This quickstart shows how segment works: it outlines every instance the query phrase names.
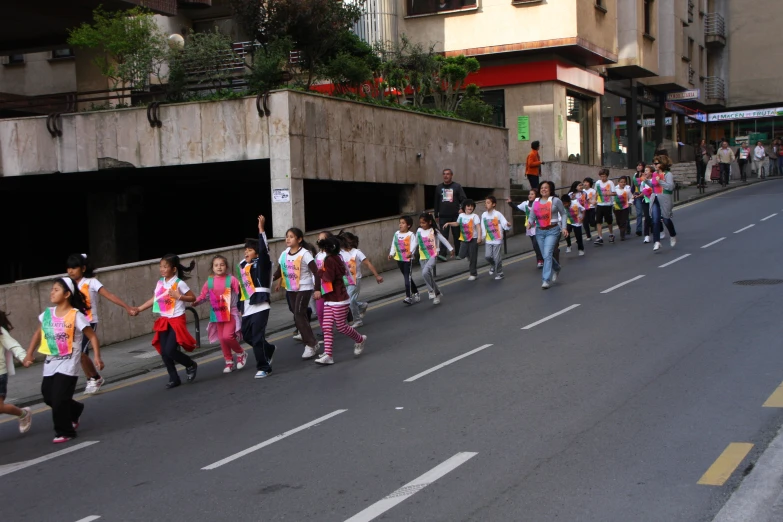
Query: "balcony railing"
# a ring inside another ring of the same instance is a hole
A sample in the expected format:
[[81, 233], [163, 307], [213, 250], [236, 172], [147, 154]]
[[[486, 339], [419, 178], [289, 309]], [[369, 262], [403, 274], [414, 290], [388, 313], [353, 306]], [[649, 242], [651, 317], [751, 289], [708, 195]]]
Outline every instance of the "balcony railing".
[[716, 45], [725, 46], [726, 42], [726, 26], [724, 18], [718, 13], [708, 13], [705, 17], [705, 43], [708, 45]]
[[709, 103], [721, 102], [725, 100], [725, 83], [723, 79], [719, 77], [712, 76], [706, 78], [704, 83], [705, 97]]
[[695, 4], [693, 0], [688, 0], [688, 5], [687, 20], [688, 24], [690, 24], [694, 22], [694, 20]]
[[688, 80], [690, 85], [694, 85], [695, 70], [694, 69], [690, 63], [688, 65]]

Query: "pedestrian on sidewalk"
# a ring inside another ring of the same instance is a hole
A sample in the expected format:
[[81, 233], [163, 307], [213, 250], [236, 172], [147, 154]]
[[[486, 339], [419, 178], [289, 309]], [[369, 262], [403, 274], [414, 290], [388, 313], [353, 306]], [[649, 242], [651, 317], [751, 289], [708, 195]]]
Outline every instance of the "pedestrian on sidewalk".
[[746, 182], [747, 180], [746, 171], [746, 167], [751, 160], [751, 150], [747, 142], [743, 142], [737, 150], [735, 156], [736, 156], [741, 177], [741, 181]]
[[[443, 232], [444, 237], [448, 237], [449, 233], [449, 229], [444, 227], [445, 223], [456, 221], [463, 203], [467, 198], [463, 188], [459, 183], [453, 182], [453, 171], [447, 168], [443, 170], [443, 182], [436, 187], [434, 203], [434, 215], [438, 220], [439, 227]], [[459, 248], [458, 230], [452, 228], [452, 235], [455, 251]], [[441, 261], [447, 261], [446, 250], [442, 245], [439, 254]]]
[[152, 344], [161, 356], [168, 372], [169, 378], [166, 388], [171, 389], [180, 385], [181, 381], [176, 368], [176, 362], [185, 367], [188, 382], [193, 382], [196, 378], [198, 364], [187, 355], [179, 350], [180, 345], [186, 352], [192, 352], [196, 347], [196, 342], [188, 330], [185, 315], [186, 309], [185, 302], [192, 303], [196, 301], [196, 297], [185, 281], [195, 266], [194, 260], [186, 267], [182, 265], [178, 256], [174, 254], [167, 254], [160, 260], [159, 269], [161, 277], [157, 282], [153, 297], [139, 307], [139, 312], [152, 308], [153, 313], [159, 315], [153, 326], [154, 335]]
[[625, 241], [627, 231], [625, 226], [629, 221], [631, 203], [633, 196], [629, 185], [627, 176], [621, 176], [618, 181], [618, 185], [615, 190], [615, 195], [613, 199], [614, 207], [613, 209], [618, 228], [620, 232], [620, 240]]
[[599, 180], [595, 184], [595, 200], [596, 204], [595, 215], [597, 231], [597, 237], [594, 243], [597, 246], [603, 246], [603, 223], [607, 223], [609, 231], [609, 242], [614, 244], [615, 238], [613, 231], [613, 217], [612, 210], [615, 193], [615, 186], [613, 182], [608, 179], [609, 173], [608, 169], [603, 168], [599, 172]]
[[[86, 315], [93, 330], [97, 333], [99, 321], [99, 316], [97, 308], [100, 296], [121, 307], [131, 316], [137, 315], [135, 311], [119, 297], [107, 290], [105, 286], [94, 276], [94, 270], [91, 263], [86, 254], [71, 254], [66, 261], [68, 276], [73, 280], [83, 296], [88, 309]], [[83, 343], [81, 355], [81, 366], [87, 380], [84, 394], [93, 394], [98, 392], [105, 381], [98, 372], [89, 357], [90, 343], [88, 337], [83, 337]]]
[[650, 214], [650, 203], [653, 192], [653, 188], [651, 180], [653, 175], [654, 169], [653, 165], [646, 165], [642, 177], [640, 180], [640, 187], [641, 195], [639, 199], [642, 201], [642, 209], [644, 224], [644, 236], [643, 243], [650, 243], [650, 236], [652, 229], [652, 222]]
[[475, 208], [475, 202], [471, 199], [466, 199], [463, 203], [464, 212], [459, 214], [457, 221], [445, 224], [448, 227], [457, 227], [459, 231], [460, 249], [457, 258], [462, 259], [469, 258], [469, 281], [475, 281], [478, 275], [477, 268], [478, 246], [481, 242], [481, 232], [480, 228], [481, 220], [474, 212]]
[[14, 355], [20, 362], [24, 363], [26, 357], [26, 353], [21, 346], [9, 333], [13, 328], [5, 312], [0, 309], [0, 346], [3, 352], [0, 356], [0, 413], [15, 416], [19, 422], [19, 431], [24, 434], [29, 431], [32, 421], [32, 415], [29, 407], [19, 408], [12, 404], [5, 404], [7, 393], [8, 375], [15, 375], [14, 360]]
[[756, 172], [757, 178], [762, 179], [764, 178], [769, 164], [766, 151], [761, 141], [758, 141], [755, 148], [753, 152], [753, 161], [754, 169]]
[[293, 227], [286, 231], [285, 242], [287, 247], [282, 253], [272, 279], [276, 282], [274, 290], [279, 291], [282, 286], [286, 291], [286, 297], [293, 315], [297, 331], [301, 336], [305, 346], [302, 359], [312, 358], [316, 353], [318, 342], [311, 328], [308, 313], [310, 298], [315, 288], [320, 287], [320, 280], [317, 275], [318, 269], [312, 253], [312, 246], [304, 240], [304, 235], [301, 229]]
[[319, 280], [329, 287], [330, 291], [323, 296], [318, 290], [315, 294], [316, 300], [324, 299], [324, 318], [323, 322], [324, 344], [324, 353], [314, 361], [321, 365], [330, 365], [334, 363], [333, 354], [333, 329], [335, 328], [341, 333], [349, 337], [355, 341], [354, 350], [355, 357], [362, 354], [368, 336], [360, 334], [346, 322], [350, 304], [350, 300], [343, 278], [348, 268], [340, 255], [341, 245], [337, 237], [329, 237], [318, 242], [318, 246], [326, 253], [323, 265], [318, 272]]
[[242, 335], [245, 341], [251, 345], [256, 362], [256, 379], [268, 377], [272, 372], [271, 365], [276, 347], [267, 342], [265, 335], [270, 311], [270, 288], [272, 280], [272, 263], [269, 255], [268, 244], [264, 230], [265, 224], [265, 217], [261, 214], [258, 218], [258, 239], [250, 238], [245, 241], [244, 259], [238, 264], [237, 269], [240, 285], [242, 309]]
[[490, 265], [489, 272], [490, 277], [494, 275], [496, 280], [500, 280], [504, 278], [502, 262], [502, 247], [504, 232], [511, 229], [510, 225], [503, 214], [496, 210], [497, 201], [494, 195], [488, 195], [485, 200], [486, 211], [481, 215], [481, 235], [486, 244], [485, 251], [485, 258]]
[[641, 180], [646, 166], [644, 162], [639, 162], [636, 167], [636, 171], [632, 179], [632, 189], [633, 201], [636, 217], [636, 236], [642, 236], [642, 231], [644, 218], [645, 218], [643, 210], [643, 198], [641, 195]]
[[418, 246], [419, 256], [419, 261], [422, 267], [422, 276], [429, 291], [429, 299], [433, 300], [434, 305], [440, 304], [441, 298], [441, 293], [435, 281], [435, 275], [434, 273], [438, 258], [437, 253], [441, 247], [445, 246], [446, 249], [451, 252], [451, 257], [454, 257], [454, 249], [441, 233], [433, 215], [424, 211], [419, 217], [419, 228], [416, 233], [416, 242]]
[[571, 234], [575, 235], [579, 256], [583, 256], [585, 252], [582, 237], [582, 222], [584, 214], [584, 208], [577, 200], [573, 200], [569, 194], [565, 194], [560, 198], [567, 215], [567, 229], [569, 233], [566, 237], [567, 246], [566, 253], [570, 253], [571, 249]]
[[35, 350], [46, 355], [41, 390], [44, 401], [51, 408], [55, 433], [54, 444], [66, 443], [76, 437], [80, 419], [84, 409], [83, 403], [73, 400], [79, 372], [82, 339], [85, 335], [92, 345], [95, 365], [98, 370], [105, 368], [100, 356], [100, 346], [97, 336], [91, 327], [85, 313], [87, 309], [83, 296], [69, 277], [55, 279], [50, 294], [50, 301], [53, 306], [46, 309], [38, 318], [42, 328], [36, 331], [30, 343], [24, 362], [25, 368], [32, 365]]
[[585, 209], [585, 215], [583, 223], [586, 237], [585, 241], [589, 241], [592, 239], [590, 227], [596, 228], [596, 191], [593, 187], [594, 181], [591, 177], [586, 177], [582, 183], [582, 188], [585, 198], [583, 205]]
[[247, 355], [240, 345], [241, 333], [241, 315], [238, 309], [238, 301], [240, 293], [239, 282], [237, 278], [228, 273], [228, 261], [224, 256], [216, 255], [211, 262], [210, 275], [193, 305], [194, 307], [206, 302], [210, 302], [210, 321], [207, 328], [209, 341], [213, 344], [219, 343], [224, 357], [225, 363], [224, 373], [229, 374], [235, 369], [234, 354], [236, 354], [236, 369], [241, 370], [247, 365]]
[[714, 147], [703, 138], [696, 149], [697, 182], [697, 187], [706, 187], [706, 170], [709, 163], [715, 154]]
[[674, 177], [670, 171], [672, 165], [671, 160], [667, 155], [655, 156], [654, 163], [657, 172], [653, 175], [652, 181], [653, 191], [651, 198], [650, 208], [652, 219], [654, 248], [653, 246], [653, 251], [659, 251], [660, 247], [661, 231], [664, 223], [670, 234], [670, 246], [674, 247], [677, 241], [675, 228], [672, 219], [673, 203], [673, 199], [672, 195], [675, 187]]
[[772, 166], [775, 165], [775, 174], [779, 176], [783, 174], [783, 141], [781, 138], [777, 138], [773, 143], [772, 147], [771, 147], [769, 156], [770, 158], [770, 167], [771, 175], [773, 170]]
[[341, 232], [347, 243], [349, 259], [349, 267], [355, 280], [355, 285], [349, 292], [351, 299], [351, 312], [354, 317], [353, 328], [357, 328], [363, 326], [363, 318], [370, 303], [360, 301], [360, 296], [361, 282], [363, 277], [362, 272], [362, 266], [366, 266], [373, 274], [376, 280], [377, 284], [382, 284], [384, 280], [369, 259], [359, 248], [359, 237], [349, 232]]
[[723, 141], [720, 148], [717, 153], [721, 177], [721, 186], [726, 186], [729, 184], [731, 164], [735, 159], [734, 153], [728, 146], [728, 141]]
[[535, 227], [531, 228], [527, 228], [532, 204], [538, 196], [538, 192], [537, 189], [531, 189], [528, 194], [528, 200], [519, 205], [515, 205], [510, 198], [507, 201], [511, 206], [517, 208], [525, 213], [525, 223], [526, 235], [529, 237], [536, 256], [536, 260], [537, 268], [542, 269], [543, 267], [543, 260], [540, 248], [535, 237]]
[[554, 196], [549, 182], [540, 185], [540, 197], [535, 200], [532, 206], [528, 227], [537, 227], [537, 240], [542, 252], [544, 263], [542, 275], [542, 289], [550, 288], [551, 283], [556, 281], [561, 268], [559, 264], [553, 257], [554, 252], [557, 247], [561, 233], [568, 237], [567, 222], [567, 216], [562, 201]]
[[538, 190], [539, 186], [540, 172], [540, 167], [545, 164], [541, 161], [540, 152], [540, 141], [533, 141], [531, 144], [531, 150], [526, 159], [525, 174], [530, 184], [530, 188]]
[[409, 305], [420, 302], [420, 298], [417, 286], [413, 280], [412, 275], [412, 265], [414, 253], [416, 246], [416, 234], [410, 231], [413, 224], [413, 219], [409, 216], [402, 216], [399, 220], [399, 229], [395, 234], [393, 238], [389, 255], [389, 260], [395, 260], [403, 276], [404, 280], [406, 295], [403, 301], [404, 304]]

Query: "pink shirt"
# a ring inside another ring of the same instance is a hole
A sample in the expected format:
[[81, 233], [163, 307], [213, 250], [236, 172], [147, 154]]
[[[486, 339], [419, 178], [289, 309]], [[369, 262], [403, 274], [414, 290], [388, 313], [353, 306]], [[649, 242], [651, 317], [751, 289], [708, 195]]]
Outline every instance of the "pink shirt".
[[[232, 315], [237, 309], [237, 304], [240, 293], [239, 282], [236, 277], [232, 277], [231, 290], [231, 307]], [[225, 286], [226, 276], [213, 276], [213, 293], [218, 296], [223, 294], [225, 290]], [[208, 294], [209, 290], [208, 286], [208, 282], [205, 282], [200, 293], [193, 305], [197, 305], [209, 300]]]

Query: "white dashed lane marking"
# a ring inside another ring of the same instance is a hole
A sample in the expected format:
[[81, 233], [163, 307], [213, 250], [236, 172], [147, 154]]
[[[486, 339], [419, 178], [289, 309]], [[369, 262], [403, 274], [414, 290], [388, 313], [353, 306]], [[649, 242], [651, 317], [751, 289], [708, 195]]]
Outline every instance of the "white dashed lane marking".
[[71, 453], [98, 443], [100, 441], [85, 441], [87, 442], [80, 443], [60, 451], [54, 452], [44, 456], [34, 459], [0, 466], [0, 476], [4, 476], [12, 473], [41, 463]]
[[544, 318], [540, 320], [530, 324], [522, 328], [524, 330], [528, 330], [551, 319], [556, 317], [569, 311], [581, 305], [579, 304], [575, 304], [562, 310]]
[[602, 294], [606, 294], [611, 292], [626, 285], [642, 278], [646, 276], [644, 275], [640, 275], [621, 283], [601, 292]]
[[737, 234], [749, 229], [755, 226], [755, 224], [751, 224], [738, 230], [733, 233], [736, 234]]
[[692, 254], [686, 254], [684, 255], [679, 257], [669, 262], [659, 266], [659, 268], [663, 268], [671, 265], [690, 256]]
[[760, 220], [761, 222], [768, 220], [777, 215], [777, 213], [774, 213]]
[[471, 355], [481, 351], [492, 346], [492, 344], [487, 344], [472, 350], [466, 353], [456, 357], [413, 376], [403, 381], [404, 382], [412, 382], [431, 373], [460, 360]]
[[700, 248], [704, 249], [714, 245], [726, 239], [726, 237], [722, 237], [720, 238], [703, 246]]

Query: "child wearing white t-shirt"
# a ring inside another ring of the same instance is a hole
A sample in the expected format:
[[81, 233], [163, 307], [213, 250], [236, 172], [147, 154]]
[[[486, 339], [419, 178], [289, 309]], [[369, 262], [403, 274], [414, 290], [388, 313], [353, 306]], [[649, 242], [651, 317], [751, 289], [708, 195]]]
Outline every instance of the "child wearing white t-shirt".
[[511, 228], [504, 215], [495, 209], [497, 202], [495, 196], [491, 195], [486, 198], [485, 203], [487, 210], [481, 216], [482, 237], [484, 237], [486, 243], [485, 258], [490, 265], [489, 276], [495, 275], [495, 280], [500, 280], [504, 278], [501, 249], [504, 232]]
[[349, 269], [354, 280], [354, 285], [346, 287], [350, 296], [350, 310], [354, 320], [351, 326], [355, 328], [363, 326], [363, 318], [369, 305], [367, 302], [360, 301], [359, 298], [362, 276], [361, 265], [367, 266], [373, 274], [378, 284], [380, 284], [384, 281], [370, 261], [361, 250], [358, 249], [359, 243], [359, 237], [349, 232], [342, 232], [341, 235], [346, 244], [347, 259], [346, 260]]
[[469, 258], [469, 281], [473, 281], [477, 279], [477, 268], [478, 246], [481, 242], [481, 220], [478, 215], [474, 214], [475, 206], [475, 202], [471, 199], [466, 199], [462, 204], [462, 211], [455, 222], [446, 223], [443, 227], [457, 227], [459, 231], [460, 248], [457, 258], [461, 259]]

